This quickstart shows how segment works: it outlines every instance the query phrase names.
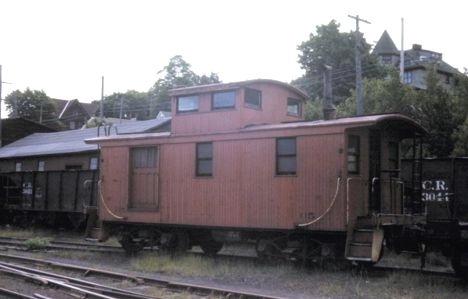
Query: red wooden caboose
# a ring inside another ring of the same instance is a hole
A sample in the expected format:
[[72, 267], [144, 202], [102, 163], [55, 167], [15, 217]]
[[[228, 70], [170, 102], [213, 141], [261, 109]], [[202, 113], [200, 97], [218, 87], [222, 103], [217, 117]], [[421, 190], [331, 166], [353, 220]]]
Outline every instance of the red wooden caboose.
[[[400, 141], [405, 138], [414, 138], [425, 131], [409, 118], [394, 114], [313, 121], [303, 121], [303, 113], [307, 97], [303, 92], [287, 84], [271, 80], [251, 80], [234, 83], [223, 83], [170, 90], [172, 105], [171, 133], [123, 135], [92, 139], [86, 142], [99, 144], [101, 152], [101, 193], [99, 217], [106, 229], [120, 228], [122, 246], [131, 251], [148, 244], [184, 249], [193, 245], [200, 245], [206, 252], [215, 253], [227, 239], [256, 239], [258, 254], [278, 253], [294, 245], [302, 257], [305, 249], [320, 246], [320, 252], [330, 251], [343, 252], [346, 243], [346, 256], [351, 259], [377, 260], [383, 237], [382, 225], [402, 226], [415, 220], [404, 215], [405, 207], [403, 194], [404, 184], [399, 178]], [[368, 233], [360, 233], [359, 222], [371, 227]]]

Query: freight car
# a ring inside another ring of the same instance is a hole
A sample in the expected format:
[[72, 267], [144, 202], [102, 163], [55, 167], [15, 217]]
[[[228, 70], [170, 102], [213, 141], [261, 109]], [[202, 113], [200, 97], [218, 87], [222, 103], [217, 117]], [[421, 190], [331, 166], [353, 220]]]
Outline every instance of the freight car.
[[107, 126], [77, 130], [47, 133], [36, 133], [0, 148], [0, 219], [2, 223], [30, 226], [41, 223], [56, 227], [65, 226], [77, 228], [84, 225], [87, 219], [91, 220], [97, 213], [99, 158], [99, 150], [97, 146], [86, 144], [85, 139], [108, 134], [126, 134], [169, 130], [170, 118], [146, 120], [121, 123], [111, 127]]
[[[112, 233], [119, 234], [122, 246], [131, 254], [150, 244], [173, 250], [184, 250], [198, 244], [207, 254], [216, 254], [226, 242], [236, 240], [255, 240], [258, 255], [265, 257], [282, 255], [292, 259], [304, 261], [320, 256], [345, 256], [348, 260], [373, 263], [380, 259], [384, 240], [396, 242], [404, 237], [418, 235], [425, 221], [417, 191], [411, 199], [404, 195], [405, 186], [400, 177], [400, 145], [403, 140], [409, 140], [415, 156], [424, 129], [411, 119], [397, 114], [377, 115], [315, 121], [304, 121], [302, 116], [307, 95], [290, 85], [276, 81], [259, 79], [234, 83], [224, 83], [170, 90], [173, 115], [171, 132], [108, 137], [88, 139], [87, 143], [99, 145], [101, 152], [99, 215], [102, 239]], [[413, 175], [411, 181], [415, 191], [420, 184], [419, 175]], [[420, 159], [414, 159], [413, 173], [420, 174]]]
[[[464, 276], [468, 276], [468, 162], [468, 158], [464, 157], [454, 157], [452, 158], [426, 158], [422, 160], [421, 179], [421, 198], [424, 209], [424, 213], [427, 218], [422, 241], [431, 251], [439, 251], [452, 259], [452, 265], [456, 272]], [[402, 179], [409, 183], [411, 175], [413, 161], [404, 159], [401, 165]]]

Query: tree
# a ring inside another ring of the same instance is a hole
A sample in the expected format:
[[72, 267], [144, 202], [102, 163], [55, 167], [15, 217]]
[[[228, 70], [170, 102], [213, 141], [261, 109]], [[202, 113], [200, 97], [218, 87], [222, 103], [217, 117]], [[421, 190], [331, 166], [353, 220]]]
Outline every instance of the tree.
[[[151, 118], [150, 111], [150, 103], [148, 93], [144, 92], [139, 92], [134, 90], [130, 90], [124, 93], [114, 93], [111, 95], [104, 98], [103, 106], [104, 112], [104, 117], [121, 118], [126, 119], [130, 119], [135, 118], [138, 120], [145, 120]], [[98, 101], [94, 103], [99, 104]]]
[[454, 148], [453, 155], [458, 156], [464, 156], [468, 155], [468, 78], [465, 70], [465, 74], [461, 74], [456, 76], [455, 80], [456, 84], [455, 91], [453, 96], [454, 116], [458, 121], [459, 123], [452, 137], [454, 141]]
[[[396, 69], [389, 69], [389, 75], [386, 79], [368, 78], [363, 80], [363, 97], [366, 99], [364, 103], [364, 113], [367, 114], [390, 113], [400, 113], [410, 116], [414, 114], [417, 92], [411, 87], [400, 82], [399, 74]], [[351, 116], [356, 114], [355, 95], [354, 93], [338, 106], [338, 115], [343, 116]]]
[[[328, 25], [316, 26], [316, 34], [311, 33], [309, 40], [304, 42], [298, 46], [299, 53], [299, 63], [306, 73], [303, 77], [293, 81], [292, 84], [308, 92], [311, 99], [315, 99], [323, 96], [323, 89], [322, 76], [325, 64], [333, 68], [332, 82], [333, 94], [337, 103], [341, 102], [351, 95], [351, 91], [355, 86], [355, 32], [343, 33], [339, 31], [339, 24], [333, 19]], [[370, 54], [371, 47], [365, 40], [361, 33], [361, 53], [363, 77], [383, 78], [384, 74], [382, 67], [378, 65], [376, 57]]]
[[191, 65], [184, 60], [179, 54], [170, 59], [170, 63], [157, 73], [163, 75], [163, 77], [157, 80], [153, 86], [149, 91], [150, 104], [152, 105], [152, 115], [156, 115], [160, 111], [170, 111], [171, 108], [168, 93], [169, 89], [181, 87], [186, 87], [205, 84], [218, 83], [220, 82], [217, 74], [212, 73], [208, 76], [204, 75], [200, 76], [194, 73], [191, 69]]
[[57, 108], [55, 103], [52, 99], [48, 97], [44, 91], [32, 90], [28, 88], [23, 92], [16, 90], [5, 97], [5, 103], [9, 118], [19, 117], [38, 122], [52, 121], [57, 119]]

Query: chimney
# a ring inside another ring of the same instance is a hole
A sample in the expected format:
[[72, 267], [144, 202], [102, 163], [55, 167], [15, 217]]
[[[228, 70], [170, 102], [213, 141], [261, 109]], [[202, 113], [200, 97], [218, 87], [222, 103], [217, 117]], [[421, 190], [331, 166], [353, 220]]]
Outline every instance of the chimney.
[[333, 106], [332, 85], [332, 67], [327, 65], [324, 65], [323, 80], [324, 78], [324, 95], [323, 108], [324, 120], [329, 120], [336, 119], [336, 109], [334, 105]]
[[413, 44], [412, 49], [414, 50], [418, 50], [416, 51], [422, 50], [422, 45], [418, 44]]

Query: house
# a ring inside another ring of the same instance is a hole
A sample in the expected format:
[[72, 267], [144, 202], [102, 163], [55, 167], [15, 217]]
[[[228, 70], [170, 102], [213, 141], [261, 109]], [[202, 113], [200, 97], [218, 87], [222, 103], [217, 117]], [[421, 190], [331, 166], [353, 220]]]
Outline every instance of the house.
[[[404, 67], [403, 82], [417, 89], [426, 89], [426, 79], [427, 73], [431, 68], [435, 68], [440, 77], [440, 82], [449, 90], [453, 90], [456, 83], [455, 80], [456, 75], [462, 74], [457, 69], [442, 60], [442, 53], [436, 52], [429, 50], [423, 49], [421, 45], [417, 44], [413, 44], [412, 48], [404, 51]], [[400, 52], [386, 30], [381, 37], [375, 46], [372, 53], [376, 55], [380, 64], [399, 67], [400, 63]]]
[[95, 115], [99, 107], [95, 104], [91, 103], [80, 103], [77, 99], [71, 100], [66, 100], [54, 99], [57, 106], [57, 110], [58, 120], [62, 122], [66, 127], [66, 129], [70, 130], [79, 129], [86, 123], [88, 119]]

